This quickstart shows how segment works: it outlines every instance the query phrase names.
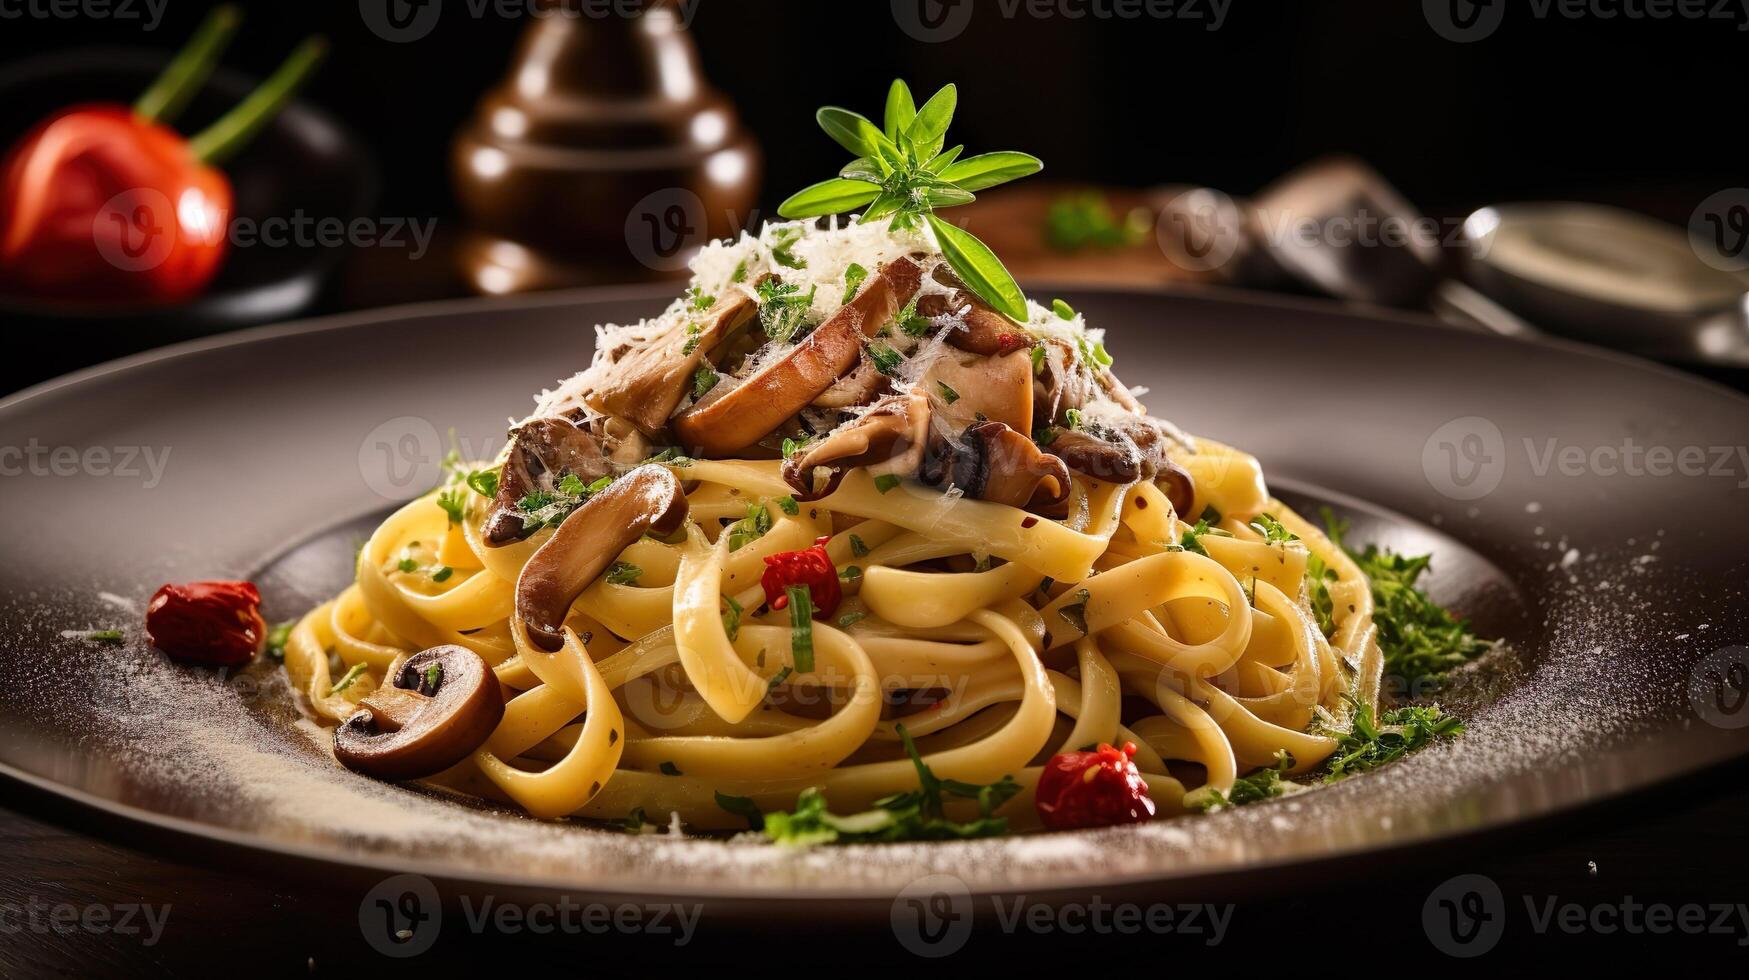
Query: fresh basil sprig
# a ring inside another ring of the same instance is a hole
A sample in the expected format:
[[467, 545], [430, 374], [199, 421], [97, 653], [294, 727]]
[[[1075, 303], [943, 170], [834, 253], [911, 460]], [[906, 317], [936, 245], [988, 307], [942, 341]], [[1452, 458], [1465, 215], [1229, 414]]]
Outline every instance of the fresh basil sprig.
[[883, 128], [861, 115], [839, 107], [824, 107], [816, 114], [820, 126], [833, 140], [856, 156], [836, 178], [812, 185], [787, 199], [778, 210], [789, 221], [862, 210], [861, 223], [890, 218], [892, 230], [912, 230], [925, 221], [935, 234], [948, 263], [969, 289], [1004, 315], [1023, 323], [1029, 318], [1026, 299], [1018, 284], [989, 247], [966, 231], [936, 216], [938, 209], [974, 202], [975, 192], [1039, 172], [1043, 162], [1028, 154], [1006, 150], [962, 158], [963, 146], [945, 148], [946, 134], [957, 105], [957, 88], [949, 83], [919, 109], [906, 82], [897, 79], [889, 90]]

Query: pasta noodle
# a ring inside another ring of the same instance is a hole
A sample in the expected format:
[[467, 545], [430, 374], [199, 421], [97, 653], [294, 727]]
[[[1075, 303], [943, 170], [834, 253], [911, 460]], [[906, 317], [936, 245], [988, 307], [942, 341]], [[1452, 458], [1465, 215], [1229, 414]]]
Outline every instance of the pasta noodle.
[[[615, 463], [613, 474], [659, 466], [683, 487], [685, 519], [675, 534], [644, 533], [608, 558], [637, 576], [598, 575], [563, 611], [562, 643], [550, 651], [522, 612], [519, 584], [555, 530], [550, 524], [519, 540], [493, 541], [494, 499], [460, 482], [464, 474], [508, 471], [515, 444], [499, 460], [456, 466], [457, 480], [389, 515], [359, 551], [354, 585], [304, 616], [289, 636], [284, 668], [318, 719], [341, 726], [419, 650], [452, 645], [479, 655], [504, 693], [505, 712], [486, 742], [429, 782], [511, 804], [537, 817], [619, 820], [636, 810], [673, 814], [696, 830], [740, 830], [746, 820], [719, 805], [718, 794], [748, 798], [765, 811], [789, 810], [806, 789], [819, 789], [835, 812], [853, 812], [918, 786], [900, 726], [938, 778], [985, 784], [1013, 775], [1022, 791], [997, 812], [1021, 830], [1038, 826], [1030, 791], [1052, 755], [1099, 743], [1136, 743], [1135, 761], [1162, 816], [1186, 812], [1201, 791], [1228, 792], [1245, 773], [1275, 765], [1294, 775], [1316, 769], [1357, 706], [1376, 703], [1380, 662], [1367, 580], [1342, 549], [1268, 493], [1256, 459], [1210, 440], [1183, 438], [1166, 452], [1190, 493], [1159, 474], [1123, 480], [1071, 470], [1060, 509], [988, 499], [855, 461], [813, 500], [793, 481], [795, 450], [704, 458], [670, 453], [640, 467]], [[760, 580], [772, 557], [804, 551], [821, 538], [845, 598], [834, 615], [813, 619], [801, 644], [793, 609], [774, 609]], [[732, 281], [728, 259], [738, 257], [749, 284], [768, 271], [773, 230], [706, 254], [692, 295], [715, 292], [715, 307], [755, 291]], [[818, 290], [846, 292], [846, 261], [827, 254], [861, 232], [835, 228], [798, 234]], [[718, 361], [728, 384], [743, 383], [785, 348], [771, 339], [746, 343], [739, 369]], [[1097, 336], [1037, 307], [1031, 343]], [[660, 334], [661, 321], [603, 337], [604, 345], [635, 348]], [[544, 396], [540, 416], [576, 404], [576, 387]], [[907, 361], [944, 356], [938, 337], [919, 338]], [[813, 319], [828, 323], [843, 305], [816, 298]], [[924, 381], [897, 377], [889, 389], [914, 392]], [[1117, 412], [1103, 394], [1084, 413]]]

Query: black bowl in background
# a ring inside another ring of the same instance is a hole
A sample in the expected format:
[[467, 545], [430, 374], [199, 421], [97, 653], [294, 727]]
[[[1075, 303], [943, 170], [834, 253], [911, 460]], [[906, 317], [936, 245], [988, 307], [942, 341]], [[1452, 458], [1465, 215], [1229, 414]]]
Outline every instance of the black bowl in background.
[[[346, 249], [294, 244], [277, 247], [232, 248], [217, 278], [203, 297], [181, 306], [76, 306], [0, 294], [0, 322], [22, 330], [51, 331], [67, 369], [176, 340], [290, 318], [308, 310]], [[272, 217], [337, 218], [348, 222], [369, 213], [379, 191], [375, 163], [356, 138], [327, 113], [295, 100], [224, 168], [235, 190], [233, 217], [257, 222]], [[168, 61], [168, 53], [142, 49], [93, 47], [55, 53], [21, 61], [0, 73], [0, 154], [44, 118], [65, 107], [83, 102], [133, 103]], [[177, 130], [191, 136], [243, 99], [260, 80], [221, 67], [176, 122]], [[29, 380], [55, 373], [36, 363]]]

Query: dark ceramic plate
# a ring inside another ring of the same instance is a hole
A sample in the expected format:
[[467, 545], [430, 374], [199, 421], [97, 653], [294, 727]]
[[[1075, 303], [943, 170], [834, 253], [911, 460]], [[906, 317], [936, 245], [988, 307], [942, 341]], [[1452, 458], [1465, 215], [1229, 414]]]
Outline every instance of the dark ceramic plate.
[[[988, 893], [1204, 895], [1208, 886], [1269, 892], [1292, 876], [1356, 868], [1408, 848], [1472, 845], [1481, 835], [1650, 785], [1749, 751], [1744, 586], [1749, 532], [1742, 519], [1749, 401], [1678, 373], [1573, 345], [1515, 343], [1410, 319], [1359, 316], [1325, 304], [1081, 289], [1070, 298], [1110, 335], [1125, 379], [1152, 387], [1150, 406], [1194, 431], [1248, 448], [1262, 459], [1277, 491], [1301, 507], [1331, 506], [1354, 523], [1351, 539], [1434, 553], [1433, 592], [1510, 646], [1457, 675], [1439, 698], [1471, 720], [1467, 735], [1373, 774], [1264, 805], [1137, 828], [1004, 840], [793, 853], [712, 840], [630, 837], [581, 826], [547, 824], [353, 776], [332, 764], [269, 672], [225, 676], [169, 666], [141, 640], [140, 605], [162, 581], [251, 576], [263, 584], [272, 618], [291, 618], [345, 584], [354, 543], [388, 507], [434, 484], [450, 427], [468, 455], [487, 455], [533, 392], [588, 360], [592, 324], [653, 313], [667, 296], [645, 290], [420, 307], [278, 327], [172, 348], [84, 372], [0, 403], [5, 502], [1, 508], [0, 761], [6, 773], [109, 815], [122, 834], [148, 825], [194, 849], [364, 873], [389, 868], [449, 880], [572, 893], [772, 900], [835, 899], [843, 911], [874, 911], [921, 878]], [[106, 647], [62, 632], [123, 627], [127, 643]]]

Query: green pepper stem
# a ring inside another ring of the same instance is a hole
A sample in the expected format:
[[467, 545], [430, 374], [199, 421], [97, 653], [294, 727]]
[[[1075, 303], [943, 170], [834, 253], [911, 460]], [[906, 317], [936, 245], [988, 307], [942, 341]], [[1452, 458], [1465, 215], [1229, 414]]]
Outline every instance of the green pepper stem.
[[190, 147], [196, 159], [208, 164], [220, 164], [245, 146], [281, 110], [325, 58], [328, 47], [326, 39], [318, 36], [306, 39], [275, 72], [242, 102], [208, 128], [190, 140]]
[[186, 107], [210, 76], [241, 23], [241, 14], [235, 6], [227, 5], [212, 10], [191, 39], [140, 97], [134, 107], [137, 114], [149, 120], [167, 124], [172, 122]]

